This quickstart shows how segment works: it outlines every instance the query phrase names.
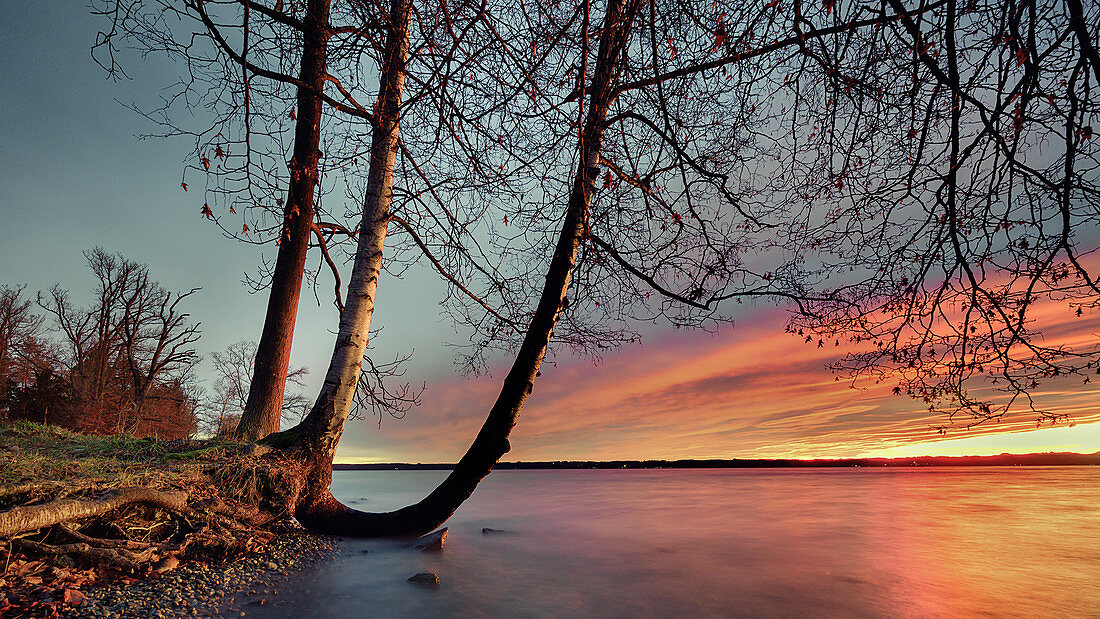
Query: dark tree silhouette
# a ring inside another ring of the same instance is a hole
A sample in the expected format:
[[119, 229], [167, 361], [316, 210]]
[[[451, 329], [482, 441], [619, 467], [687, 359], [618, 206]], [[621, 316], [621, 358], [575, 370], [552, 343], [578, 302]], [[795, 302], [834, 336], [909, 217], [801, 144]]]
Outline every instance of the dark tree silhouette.
[[[1038, 2], [961, 2], [946, 0], [884, 28], [864, 31], [840, 44], [814, 41], [805, 50], [813, 65], [790, 80], [790, 113], [803, 115], [802, 132], [815, 130], [813, 165], [791, 170], [786, 202], [792, 205], [805, 194], [804, 227], [791, 242], [814, 251], [815, 268], [830, 275], [822, 284], [836, 291], [828, 302], [814, 304], [790, 326], [810, 339], [851, 339], [856, 349], [835, 366], [858, 377], [898, 382], [895, 391], [921, 399], [966, 426], [1002, 417], [1019, 408], [1035, 412], [1041, 422], [1065, 417], [1035, 399], [1036, 388], [1050, 380], [1081, 386], [1100, 365], [1100, 340], [1070, 341], [1057, 323], [1095, 319], [1098, 297], [1097, 264], [1100, 171], [1092, 128], [1100, 121], [1096, 90], [1100, 85], [1100, 60], [1094, 43], [1100, 28], [1100, 7], [1069, 0]], [[900, 13], [904, 4], [891, 0], [887, 6]], [[792, 143], [798, 126], [791, 122], [788, 143]]]

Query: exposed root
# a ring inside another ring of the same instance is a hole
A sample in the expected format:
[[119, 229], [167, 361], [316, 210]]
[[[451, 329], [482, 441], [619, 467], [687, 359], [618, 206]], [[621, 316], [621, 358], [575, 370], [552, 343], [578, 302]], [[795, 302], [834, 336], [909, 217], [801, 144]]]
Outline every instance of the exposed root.
[[59, 545], [53, 545], [22, 539], [17, 539], [12, 542], [13, 549], [25, 553], [31, 553], [41, 556], [58, 556], [62, 555], [73, 556], [85, 559], [87, 563], [105, 566], [131, 573], [136, 572], [140, 569], [140, 563], [133, 558], [124, 556], [120, 550], [94, 547], [86, 543], [75, 543]]
[[127, 539], [108, 539], [89, 536], [63, 525], [58, 525], [54, 529], [59, 535], [74, 542], [84, 543], [103, 548], [120, 548], [128, 550], [144, 550], [154, 546], [154, 544], [147, 542], [143, 542]]
[[[294, 529], [289, 521], [304, 483], [300, 465], [278, 453], [247, 455], [239, 445], [195, 442], [166, 445], [72, 435], [63, 446], [52, 439], [39, 441], [54, 451], [39, 457], [38, 435], [17, 436], [0, 429], [0, 482], [0, 513], [0, 616], [41, 616], [83, 603], [81, 588], [97, 580], [145, 578], [168, 572], [189, 561], [224, 562], [261, 550], [280, 532]], [[44, 473], [52, 476], [51, 481], [39, 481]], [[115, 443], [129, 451], [120, 454]]]
[[44, 504], [13, 508], [0, 514], [0, 537], [7, 537], [68, 521], [102, 515], [124, 505], [137, 502], [144, 503], [178, 511], [187, 510], [187, 492], [162, 492], [148, 488], [123, 488], [99, 500], [81, 500], [65, 499]]

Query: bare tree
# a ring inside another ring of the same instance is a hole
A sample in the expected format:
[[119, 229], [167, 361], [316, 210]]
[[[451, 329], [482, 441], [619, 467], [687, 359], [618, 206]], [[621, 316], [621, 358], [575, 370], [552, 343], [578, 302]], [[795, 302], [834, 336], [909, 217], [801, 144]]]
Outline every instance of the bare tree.
[[[339, 30], [330, 23], [331, 0], [311, 0], [271, 6], [257, 0], [206, 1], [202, 0], [104, 0], [93, 5], [93, 11], [108, 18], [110, 26], [102, 32], [92, 52], [113, 75], [125, 75], [116, 58], [118, 39], [125, 37], [146, 51], [161, 52], [186, 64], [187, 74], [161, 109], [147, 114], [172, 134], [192, 134], [197, 142], [193, 169], [206, 177], [209, 200], [202, 205], [201, 215], [217, 221], [228, 234], [254, 242], [276, 241], [279, 249], [269, 277], [268, 307], [248, 399], [238, 432], [241, 438], [254, 439], [278, 430], [306, 256], [312, 237], [325, 244], [315, 219], [318, 186], [321, 181], [322, 108], [327, 104], [354, 116], [369, 119], [371, 112], [359, 105], [328, 70], [329, 39], [336, 33], [353, 39], [370, 35], [369, 27]], [[193, 105], [214, 111], [213, 124], [197, 133], [178, 126], [171, 120], [176, 107]], [[239, 205], [244, 222], [238, 229], [212, 210], [209, 201], [235, 215]], [[293, 121], [292, 147], [287, 148], [284, 120]], [[326, 83], [332, 83], [340, 93], [335, 100], [325, 94]], [[187, 191], [186, 178], [180, 184]]]
[[[729, 318], [728, 301], [792, 302], [798, 314], [790, 329], [838, 338], [842, 332], [873, 343], [871, 354], [849, 358], [861, 372], [914, 368], [920, 381], [930, 381], [929, 401], [964, 393], [935, 385], [944, 367], [961, 367], [973, 377], [993, 361], [1030, 364], [1034, 381], [1060, 368], [1091, 369], [1090, 353], [1043, 346], [1024, 318], [1039, 297], [1091, 309], [1096, 290], [1074, 233], [1075, 226], [1094, 226], [1095, 202], [1090, 90], [1099, 76], [1092, 41], [1099, 15], [1069, 0], [1053, 0], [1050, 6], [936, 2], [805, 6], [799, 2], [755, 6], [608, 0], [596, 25], [590, 1], [576, 6], [460, 6], [474, 15], [395, 0], [380, 23], [379, 94], [373, 112], [360, 224], [338, 231], [358, 243], [335, 350], [319, 398], [301, 425], [264, 440], [305, 470], [294, 493], [294, 514], [311, 528], [365, 536], [423, 532], [445, 520], [510, 448], [508, 437], [552, 342], [597, 354], [601, 346], [634, 339], [629, 320], [651, 319], [704, 327]], [[403, 249], [420, 251], [449, 284], [457, 317], [478, 325], [476, 347], [519, 345], [515, 361], [482, 430], [450, 476], [423, 501], [392, 513], [368, 514], [346, 509], [330, 494], [331, 464], [360, 377], [390, 222], [407, 235]], [[430, 111], [437, 113], [432, 123], [409, 123]], [[467, 219], [454, 214], [454, 203], [475, 214]], [[545, 158], [526, 158], [525, 142]], [[544, 280], [529, 265], [548, 264]], [[446, 50], [435, 66], [430, 63], [435, 48]], [[419, 75], [421, 49], [430, 69]]]
[[[216, 352], [211, 355], [216, 377], [211, 398], [208, 407], [212, 412], [212, 424], [216, 434], [234, 433], [236, 422], [239, 421], [246, 406], [250, 383], [254, 373], [254, 363], [257, 356], [257, 343], [242, 340], [232, 343], [220, 352]], [[291, 385], [300, 388], [304, 386], [304, 379], [308, 372], [308, 367], [290, 367], [287, 375], [288, 393], [284, 395], [282, 416], [284, 421], [291, 424], [298, 422], [309, 402], [308, 398], [298, 390], [289, 391]]]
[[43, 330], [43, 317], [33, 312], [33, 299], [24, 297], [25, 286], [11, 287], [0, 285], [0, 406], [6, 403], [9, 388], [17, 384], [30, 382], [34, 376], [34, 366], [32, 359], [36, 349], [42, 348], [40, 340]]
[[199, 359], [192, 345], [199, 339], [198, 324], [191, 321], [190, 315], [179, 310], [179, 303], [198, 290], [171, 294], [149, 278], [147, 267], [97, 247], [84, 254], [96, 279], [95, 300], [87, 309], [75, 306], [67, 292], [56, 286], [39, 299], [39, 305], [52, 316], [67, 349], [67, 377], [79, 402], [81, 425], [85, 430], [98, 433], [134, 431], [144, 420], [145, 401], [151, 397], [176, 397], [151, 394], [157, 384], [172, 375], [177, 379]]
[[[1100, 61], [1095, 44], [1100, 27], [1100, 7], [1069, 0], [1038, 2], [961, 2], [946, 0], [841, 44], [808, 43], [812, 64], [795, 76], [788, 109], [818, 129], [817, 155], [802, 172], [792, 170], [789, 188], [812, 199], [803, 212], [806, 226], [793, 241], [817, 253], [816, 269], [830, 273], [822, 285], [834, 289], [836, 296], [795, 318], [790, 328], [815, 340], [849, 340], [854, 348], [835, 368], [873, 381], [894, 381], [897, 394], [908, 394], [949, 415], [942, 432], [957, 418], [963, 427], [1003, 417], [1018, 409], [1030, 410], [1041, 421], [1063, 419], [1065, 414], [1036, 400], [1035, 389], [1046, 380], [1081, 386], [1100, 365], [1100, 340], [1071, 341], [1058, 323], [1092, 316], [1100, 300], [1095, 257], [1100, 208], [1100, 152], [1091, 132], [1100, 120]], [[902, 14], [902, 2], [891, 0], [887, 6]], [[833, 187], [809, 178], [829, 179]]]

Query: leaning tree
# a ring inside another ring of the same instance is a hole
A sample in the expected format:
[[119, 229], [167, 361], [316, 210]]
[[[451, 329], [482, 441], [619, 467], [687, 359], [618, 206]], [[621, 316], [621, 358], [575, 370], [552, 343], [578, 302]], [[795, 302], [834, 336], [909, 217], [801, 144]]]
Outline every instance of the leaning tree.
[[[810, 338], [848, 334], [872, 349], [849, 358], [862, 371], [913, 370], [907, 389], [935, 404], [944, 394], [983, 415], [988, 403], [965, 399], [962, 382], [1000, 362], [1021, 394], [1042, 377], [1096, 366], [1091, 351], [1044, 345], [1027, 315], [1041, 298], [1091, 308], [1096, 290], [1088, 259], [1095, 204], [1090, 92], [1099, 66], [1092, 41], [1099, 16], [1071, 0], [1044, 5], [941, 1], [806, 5], [778, 1], [755, 7], [611, 0], [604, 5], [423, 7], [411, 0], [394, 0], [379, 23], [386, 36], [377, 60], [379, 92], [372, 116], [361, 224], [344, 228], [358, 243], [334, 355], [318, 400], [301, 425], [266, 439], [270, 459], [285, 470], [283, 505], [311, 528], [360, 535], [390, 535], [428, 530], [444, 521], [509, 449], [508, 437], [554, 336], [565, 345], [584, 346], [586, 333], [633, 339], [623, 319], [660, 318], [695, 326], [723, 319], [722, 302], [761, 298], [793, 302], [797, 313], [791, 328]], [[423, 501], [395, 512], [372, 515], [345, 508], [330, 494], [331, 462], [356, 390], [390, 223], [402, 230], [455, 290], [456, 316], [480, 320], [484, 342], [518, 342], [518, 354], [482, 430], [449, 477]], [[471, 196], [517, 178], [520, 170], [531, 178], [514, 201], [485, 199], [480, 217], [461, 221], [449, 208], [453, 196]], [[472, 93], [513, 93], [510, 103], [489, 110], [521, 109], [510, 126], [479, 112]], [[522, 160], [520, 143], [561, 144], [572, 141], [565, 158]], [[418, 110], [433, 110], [434, 142], [404, 139]], [[530, 278], [532, 255], [549, 258], [545, 279]], [[434, 106], [419, 107], [427, 91], [438, 92]], [[448, 194], [455, 178], [474, 190]], [[402, 96], [410, 82], [420, 89], [415, 97]], [[425, 35], [410, 54], [411, 34]], [[410, 71], [424, 57], [427, 74]]]

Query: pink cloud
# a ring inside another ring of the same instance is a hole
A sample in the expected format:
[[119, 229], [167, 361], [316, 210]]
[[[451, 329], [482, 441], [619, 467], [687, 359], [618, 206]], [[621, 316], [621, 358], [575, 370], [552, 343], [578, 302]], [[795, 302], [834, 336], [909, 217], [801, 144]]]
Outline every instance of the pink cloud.
[[[894, 382], [852, 384], [828, 372], [824, 366], [844, 349], [807, 343], [782, 331], [784, 313], [773, 310], [716, 335], [678, 333], [613, 352], [601, 364], [572, 360], [546, 365], [513, 433], [510, 460], [580, 460], [775, 457], [852, 457], [912, 444], [942, 440], [930, 427], [943, 423], [944, 417], [929, 413], [923, 403], [891, 394]], [[337, 461], [395, 461], [452, 462], [460, 457], [478, 430], [499, 389], [499, 378], [462, 379], [451, 377], [431, 383], [423, 405], [404, 420], [385, 420], [380, 430], [372, 426], [352, 428]], [[1044, 386], [1035, 393], [1041, 400], [1072, 414], [1078, 424], [1100, 420], [1098, 390], [1076, 379]], [[1100, 329], [1100, 318], [1074, 319], [1063, 307], [1043, 311], [1050, 338], [1085, 346]], [[998, 424], [988, 424], [947, 438], [1019, 431], [1036, 427], [1034, 417], [1019, 415]]]

